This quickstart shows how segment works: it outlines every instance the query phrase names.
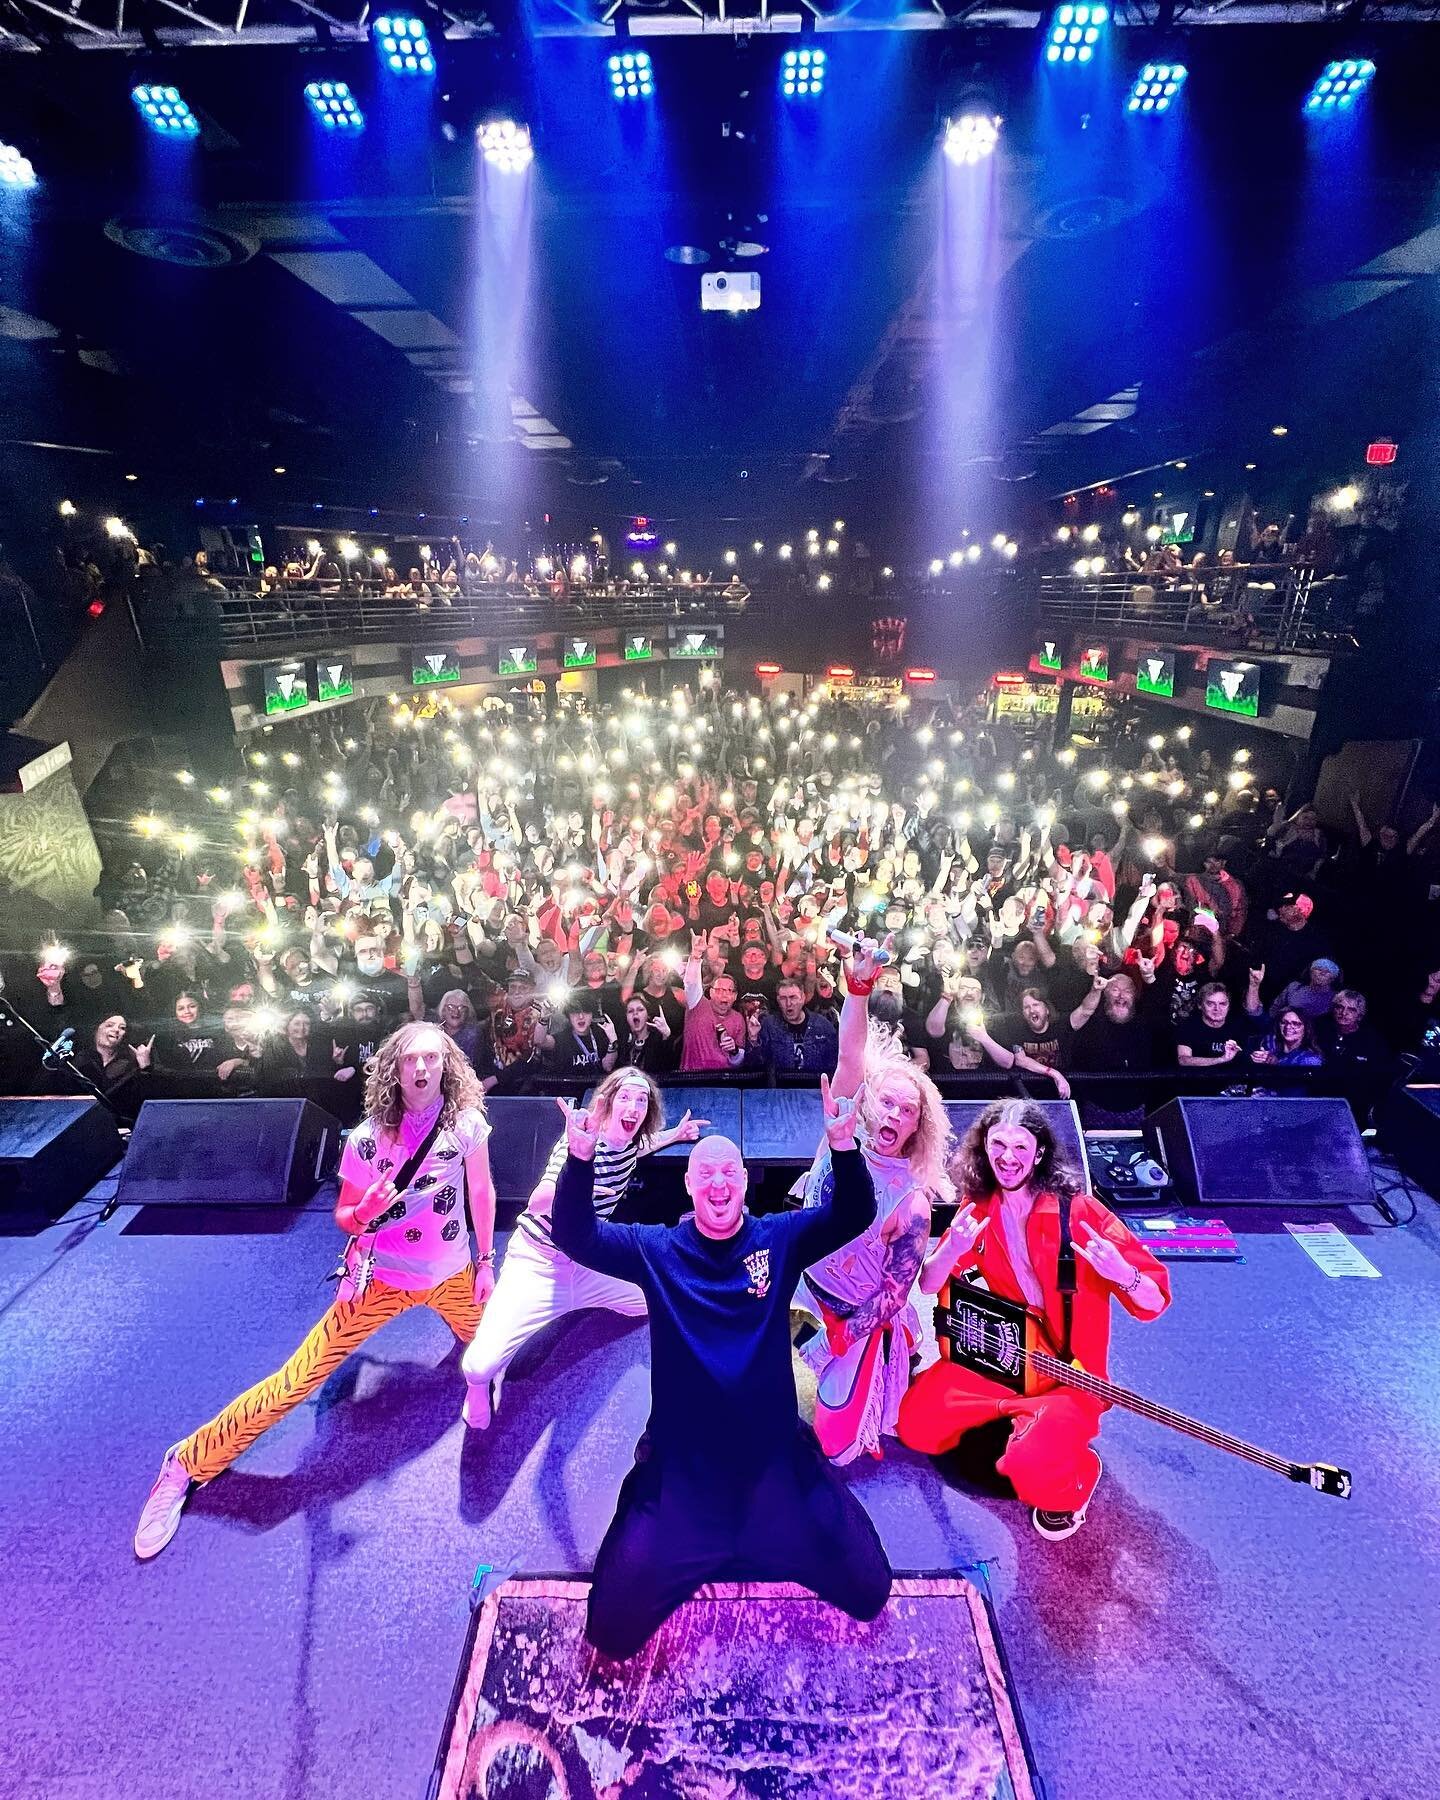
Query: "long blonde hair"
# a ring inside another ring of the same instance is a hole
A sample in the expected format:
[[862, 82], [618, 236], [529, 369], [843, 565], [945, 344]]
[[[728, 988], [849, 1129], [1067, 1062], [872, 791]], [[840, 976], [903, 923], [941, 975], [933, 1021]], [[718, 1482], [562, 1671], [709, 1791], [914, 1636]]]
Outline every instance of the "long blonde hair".
[[435, 1032], [443, 1047], [441, 1080], [442, 1106], [440, 1121], [442, 1130], [453, 1127], [460, 1112], [473, 1109], [484, 1112], [484, 1092], [474, 1069], [456, 1042], [437, 1024], [412, 1021], [402, 1025], [382, 1042], [367, 1066], [365, 1113], [376, 1125], [394, 1133], [399, 1127], [404, 1111], [400, 1082], [400, 1061], [417, 1034], [426, 1031]]
[[910, 1086], [919, 1110], [917, 1125], [905, 1156], [918, 1181], [934, 1200], [948, 1203], [954, 1200], [954, 1188], [948, 1169], [952, 1132], [937, 1086], [909, 1059], [898, 1037], [873, 1027], [868, 1032], [864, 1060], [865, 1091], [860, 1109], [865, 1135], [872, 1138], [878, 1123], [873, 1108], [873, 1097], [881, 1086], [898, 1081]]

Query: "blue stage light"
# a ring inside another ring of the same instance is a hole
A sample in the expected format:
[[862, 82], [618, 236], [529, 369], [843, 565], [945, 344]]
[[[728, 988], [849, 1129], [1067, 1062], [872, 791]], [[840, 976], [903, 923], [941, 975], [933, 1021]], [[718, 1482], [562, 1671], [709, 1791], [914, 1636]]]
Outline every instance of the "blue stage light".
[[1376, 69], [1374, 62], [1368, 59], [1346, 59], [1330, 62], [1315, 82], [1305, 102], [1305, 112], [1324, 115], [1351, 108], [1373, 79]]
[[1167, 111], [1187, 78], [1188, 72], [1183, 64], [1162, 62], [1146, 64], [1137, 76], [1126, 102], [1126, 113], [1157, 114]]
[[305, 86], [305, 97], [309, 108], [324, 128], [339, 133], [354, 134], [363, 129], [366, 121], [346, 82], [312, 81]]
[[426, 28], [421, 18], [383, 15], [374, 21], [372, 31], [375, 43], [383, 61], [391, 72], [402, 75], [433, 74], [436, 66]]
[[132, 99], [146, 125], [161, 135], [179, 137], [198, 135], [200, 129], [198, 121], [175, 87], [162, 85], [138, 85], [132, 91]]
[[1109, 23], [1110, 11], [1106, 4], [1067, 4], [1059, 7], [1054, 14], [1048, 36], [1045, 53], [1047, 63], [1067, 65], [1086, 64], [1092, 62], [1103, 28]]
[[827, 59], [824, 50], [786, 51], [781, 59], [780, 78], [781, 94], [788, 99], [815, 99], [823, 92]]
[[649, 55], [643, 51], [627, 52], [608, 57], [607, 68], [613, 98], [617, 101], [649, 99], [654, 93], [653, 68]]
[[0, 142], [0, 186], [11, 188], [31, 188], [37, 185], [37, 177], [32, 163], [20, 150], [6, 143]]

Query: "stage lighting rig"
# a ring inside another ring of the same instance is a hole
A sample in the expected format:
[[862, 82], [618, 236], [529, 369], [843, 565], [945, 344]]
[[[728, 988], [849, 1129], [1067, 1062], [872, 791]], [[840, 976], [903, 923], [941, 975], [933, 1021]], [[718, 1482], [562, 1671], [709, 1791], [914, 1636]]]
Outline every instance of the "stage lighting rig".
[[198, 135], [200, 128], [198, 120], [175, 87], [146, 84], [132, 88], [132, 99], [146, 125], [159, 134], [174, 137]]
[[1351, 108], [1368, 87], [1376, 71], [1376, 64], [1368, 59], [1346, 59], [1330, 62], [1317, 79], [1305, 101], [1305, 112], [1322, 114]]
[[1133, 85], [1126, 103], [1127, 113], [1156, 114], [1167, 111], [1187, 78], [1188, 72], [1184, 64], [1162, 62], [1145, 64]]
[[998, 116], [987, 112], [969, 111], [947, 122], [943, 144], [945, 155], [955, 164], [965, 166], [973, 165], [992, 155], [997, 146], [1001, 121]]
[[363, 113], [354, 98], [348, 85], [343, 82], [313, 81], [306, 84], [305, 97], [309, 108], [324, 128], [338, 132], [354, 133], [363, 129], [365, 121]]
[[654, 91], [653, 66], [649, 54], [642, 51], [628, 51], [608, 57], [607, 70], [611, 86], [612, 98], [618, 102], [650, 99]]
[[503, 173], [520, 173], [530, 166], [534, 156], [530, 127], [508, 118], [487, 120], [478, 127], [476, 135], [485, 162]]
[[1045, 54], [1048, 63], [1065, 65], [1086, 64], [1092, 61], [1102, 31], [1109, 22], [1110, 12], [1108, 4], [1063, 4], [1055, 12], [1049, 33]]
[[387, 69], [394, 74], [407, 76], [434, 74], [436, 66], [425, 22], [417, 16], [385, 14], [376, 19], [372, 29], [377, 48]]
[[781, 59], [780, 82], [782, 95], [787, 99], [816, 99], [823, 93], [826, 69], [826, 52], [821, 49], [786, 50]]
[[[37, 177], [32, 163], [18, 148], [0, 141], [0, 186], [11, 188], [31, 188], [37, 185]], [[62, 513], [67, 503], [62, 503]]]

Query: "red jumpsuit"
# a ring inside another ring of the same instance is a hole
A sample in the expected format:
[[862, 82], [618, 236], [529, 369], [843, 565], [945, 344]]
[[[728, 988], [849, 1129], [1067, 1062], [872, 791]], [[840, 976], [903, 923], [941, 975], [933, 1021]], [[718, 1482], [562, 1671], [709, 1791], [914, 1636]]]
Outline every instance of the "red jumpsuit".
[[[955, 1363], [943, 1359], [922, 1372], [911, 1385], [899, 1410], [898, 1437], [909, 1447], [933, 1455], [953, 1448], [965, 1433], [999, 1418], [1011, 1418], [1015, 1425], [997, 1469], [1011, 1481], [1021, 1502], [1047, 1511], [1072, 1512], [1082, 1510], [1099, 1479], [1100, 1463], [1091, 1446], [1106, 1406], [1092, 1397], [1059, 1384], [1019, 1395]], [[1112, 1293], [1137, 1319], [1159, 1316], [1138, 1311], [1131, 1299], [1100, 1275], [1077, 1253], [1070, 1356], [1092, 1374], [1108, 1377], [1109, 1304]], [[1057, 1285], [1059, 1211], [1056, 1196], [1044, 1192], [1036, 1198], [1026, 1225], [1026, 1248], [1045, 1300], [1041, 1334], [1047, 1348], [1058, 1355], [1063, 1335], [1063, 1317]], [[1023, 1304], [1026, 1300], [1006, 1250], [998, 1195], [973, 1203], [977, 1217], [989, 1221], [974, 1250], [957, 1261], [952, 1279], [977, 1268], [992, 1292]], [[1115, 1243], [1131, 1266], [1156, 1281], [1167, 1307], [1171, 1299], [1168, 1273], [1121, 1222], [1091, 1195], [1077, 1195], [1071, 1205], [1071, 1240], [1089, 1241], [1079, 1226], [1089, 1225]]]

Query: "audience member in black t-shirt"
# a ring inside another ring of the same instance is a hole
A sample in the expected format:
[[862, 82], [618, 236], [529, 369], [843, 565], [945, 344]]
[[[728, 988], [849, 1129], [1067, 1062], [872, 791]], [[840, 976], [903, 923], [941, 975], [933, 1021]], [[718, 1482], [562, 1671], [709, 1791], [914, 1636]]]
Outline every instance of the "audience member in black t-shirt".
[[1242, 1053], [1246, 1031], [1231, 1020], [1231, 1002], [1228, 990], [1220, 982], [1208, 982], [1199, 990], [1195, 1014], [1176, 1029], [1176, 1060], [1181, 1068], [1217, 1068], [1234, 1062]]
[[221, 1034], [214, 1022], [203, 1019], [199, 997], [188, 991], [178, 995], [173, 1005], [174, 1021], [157, 1032], [155, 1062], [157, 1067], [170, 1073], [214, 1073], [221, 1059]]
[[1070, 1089], [1060, 1066], [1068, 1057], [1070, 1024], [1035, 987], [1022, 990], [1019, 1015], [1011, 1019], [999, 1021], [992, 1029], [976, 1024], [971, 1033], [993, 1062], [1003, 1069], [1017, 1068], [1033, 1075], [1051, 1079], [1059, 1098], [1069, 1098]]

